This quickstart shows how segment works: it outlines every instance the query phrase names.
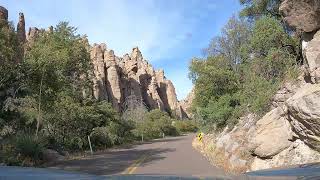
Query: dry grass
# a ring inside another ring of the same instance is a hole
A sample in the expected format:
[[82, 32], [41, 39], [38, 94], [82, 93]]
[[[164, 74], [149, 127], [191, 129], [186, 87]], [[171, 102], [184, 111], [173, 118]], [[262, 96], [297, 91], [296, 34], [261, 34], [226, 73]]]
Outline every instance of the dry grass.
[[[212, 165], [222, 168], [227, 172], [237, 174], [245, 172], [250, 168], [247, 166], [236, 167], [232, 165], [231, 164], [229, 160], [231, 155], [231, 154], [226, 154], [224, 150], [220, 149], [215, 146], [215, 142], [213, 136], [209, 137], [205, 135], [202, 142], [199, 142], [197, 138], [194, 139], [192, 143], [193, 147], [200, 152], [209, 160]], [[245, 159], [247, 160], [251, 158], [249, 154], [249, 152], [245, 152], [243, 149], [239, 148], [232, 154], [235, 154], [239, 156], [240, 158]]]

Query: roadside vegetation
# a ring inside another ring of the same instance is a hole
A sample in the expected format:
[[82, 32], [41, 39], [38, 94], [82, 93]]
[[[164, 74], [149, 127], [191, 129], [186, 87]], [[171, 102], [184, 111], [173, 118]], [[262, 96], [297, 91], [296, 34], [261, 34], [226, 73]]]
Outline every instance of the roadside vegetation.
[[278, 8], [281, 1], [275, 0], [267, 0], [257, 1], [251, 0], [247, 1], [239, 0], [244, 7], [239, 16], [233, 16], [223, 28], [220, 35], [213, 38], [205, 50], [206, 58], [193, 58], [189, 67], [190, 71], [189, 76], [195, 86], [195, 99], [192, 105], [192, 110], [202, 129], [208, 131], [219, 131], [227, 126], [231, 127], [235, 125], [240, 117], [250, 113], [261, 115], [268, 110], [273, 95], [283, 83], [296, 78], [299, 71], [300, 59], [299, 35], [284, 25], [280, 18]]
[[[179, 120], [174, 120], [167, 114], [158, 110], [144, 111], [138, 116], [124, 116], [129, 114], [116, 112], [108, 102], [95, 100], [92, 96], [91, 88], [92, 66], [88, 50], [89, 46], [86, 38], [77, 34], [76, 29], [65, 22], [60, 23], [51, 31], [43, 31], [35, 41], [22, 48], [18, 42], [14, 27], [6, 22], [1, 22], [0, 27], [0, 144], [0, 162], [9, 165], [37, 166], [43, 163], [44, 150], [51, 149], [65, 155], [69, 152], [83, 152], [89, 150], [88, 136], [89, 136], [94, 150], [103, 149], [141, 139], [143, 135], [146, 140], [167, 136], [176, 136], [185, 131], [189, 131], [188, 127], [174, 126], [174, 122], [181, 124]], [[25, 49], [24, 59], [18, 63], [18, 49]]]

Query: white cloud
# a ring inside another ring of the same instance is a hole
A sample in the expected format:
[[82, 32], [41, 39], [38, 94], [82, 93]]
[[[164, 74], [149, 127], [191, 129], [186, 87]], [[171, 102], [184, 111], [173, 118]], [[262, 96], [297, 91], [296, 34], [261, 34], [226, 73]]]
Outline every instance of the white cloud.
[[[188, 61], [188, 59], [181, 59], [181, 55], [193, 48], [193, 33], [197, 33], [198, 28], [200, 21], [205, 21], [216, 8], [216, 1], [204, 0], [192, 0], [188, 1], [184, 0], [98, 0], [91, 1], [85, 0], [61, 0], [49, 1], [37, 0], [29, 1], [11, 0], [9, 4], [14, 13], [21, 11], [25, 12], [25, 16], [27, 21], [27, 25], [41, 27], [45, 27], [56, 24], [61, 20], [68, 21], [74, 26], [76, 26], [81, 34], [87, 34], [91, 43], [106, 43], [109, 49], [113, 49], [119, 57], [126, 53], [130, 53], [133, 47], [138, 46], [142, 52], [145, 58], [149, 60], [152, 64], [161, 64], [160, 61]], [[161, 68], [165, 69], [168, 78], [174, 82], [179, 98], [183, 98], [191, 88], [191, 83], [187, 78], [187, 72], [186, 63], [180, 67], [181, 71], [168, 72], [167, 67], [172, 65], [168, 63]]]
[[[95, 8], [97, 12], [92, 12], [87, 10], [87, 2], [80, 1], [73, 1], [77, 3], [84, 3], [80, 6], [81, 9], [72, 10], [73, 22], [78, 20], [79, 28], [82, 32], [87, 33], [91, 43], [105, 41], [109, 47], [115, 50], [116, 54], [121, 55], [132, 51], [130, 50], [135, 46], [139, 46], [145, 57], [152, 62], [162, 59], [165, 57], [169, 57], [176, 48], [181, 47], [188, 34], [193, 30], [196, 24], [196, 21], [191, 21], [186, 17], [187, 9], [192, 6], [182, 7], [180, 6], [172, 7], [169, 1], [162, 1], [167, 3], [162, 6], [159, 5], [159, 1], [150, 0], [138, 1], [134, 0], [130, 1], [124, 0], [116, 0], [118, 1], [107, 0], [96, 3], [99, 7]], [[198, 18], [207, 15], [205, 12], [198, 12]], [[79, 13], [81, 13], [81, 19], [79, 19]]]

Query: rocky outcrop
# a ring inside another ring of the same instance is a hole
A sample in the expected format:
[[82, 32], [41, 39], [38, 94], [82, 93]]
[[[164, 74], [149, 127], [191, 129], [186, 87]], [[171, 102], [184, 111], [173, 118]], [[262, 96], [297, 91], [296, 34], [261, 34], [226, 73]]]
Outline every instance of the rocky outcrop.
[[290, 26], [296, 29], [300, 30], [304, 32], [311, 32], [320, 29], [320, 1], [316, 0], [287, 0], [283, 1], [280, 7], [280, 11], [284, 17], [284, 21]]
[[179, 103], [182, 109], [182, 113], [184, 113], [183, 116], [191, 118], [192, 116], [193, 118], [191, 108], [193, 100], [194, 100], [195, 96], [195, 91], [194, 87], [184, 100], [180, 101]]
[[19, 43], [24, 44], [26, 40], [25, 22], [24, 15], [23, 13], [19, 13], [19, 21], [17, 25], [17, 36]]
[[[151, 64], [143, 57], [141, 52], [138, 47], [133, 47], [131, 54], [125, 54], [122, 58], [115, 55], [113, 50], [107, 48], [106, 44], [94, 44], [90, 46], [87, 39], [83, 38], [84, 43], [89, 44], [87, 49], [90, 53], [90, 57], [92, 62], [93, 68], [89, 76], [93, 83], [92, 89], [84, 89], [82, 93], [86, 97], [90, 97], [90, 93], [96, 99], [100, 101], [109, 101], [116, 110], [120, 112], [125, 110], [125, 104], [127, 97], [132, 96], [139, 102], [143, 102], [148, 109], [159, 109], [167, 112], [182, 118], [184, 118], [182, 111], [183, 111], [177, 98], [174, 86], [170, 80], [166, 79], [163, 71], [155, 71]], [[19, 21], [17, 25], [17, 37], [21, 47], [18, 51], [19, 57], [17, 58], [18, 64], [23, 58], [25, 49], [29, 49], [32, 48], [34, 41], [41, 35], [45, 35], [53, 32], [53, 28], [51, 25], [48, 30], [31, 27], [26, 35], [25, 26], [25, 19], [23, 13], [19, 13]], [[8, 22], [8, 11], [0, 5], [0, 20]], [[82, 79], [87, 78], [82, 75], [80, 75]]]
[[319, 84], [306, 84], [295, 90], [291, 97], [286, 100], [284, 104], [273, 109], [260, 119], [256, 119], [256, 116], [251, 114], [240, 119], [239, 123], [230, 131], [228, 127], [219, 135], [214, 135], [213, 139], [211, 134], [205, 135], [203, 143], [199, 145], [199, 142], [195, 143], [195, 147], [201, 151], [216, 165], [224, 168], [225, 170], [233, 172], [242, 172], [293, 165], [311, 163], [320, 161], [319, 141], [320, 139], [320, 115], [319, 111], [320, 107], [320, 88]]
[[5, 8], [1, 6], [0, 7], [0, 21], [8, 22], [8, 10]]
[[316, 32], [320, 29], [320, 1], [316, 0], [286, 0], [281, 3], [280, 10], [283, 16], [284, 21], [290, 26], [302, 32], [302, 49], [304, 57], [305, 67], [306, 65], [306, 75], [309, 79], [310, 82], [315, 83], [319, 83], [320, 77], [320, 58], [319, 54], [320, 50], [320, 32]]
[[270, 159], [262, 159], [258, 157], [254, 157], [250, 166], [250, 170], [253, 171], [263, 169], [267, 169], [277, 167], [286, 166], [290, 166], [304, 164], [315, 162], [319, 162], [320, 158], [320, 156], [319, 152], [312, 149], [300, 140], [298, 138], [297, 140], [291, 143], [289, 147], [285, 149], [278, 154], [274, 156]]
[[91, 50], [91, 51], [90, 55], [92, 60], [93, 66], [93, 71], [94, 75], [93, 80], [93, 94], [96, 99], [101, 100], [108, 100], [107, 88], [106, 83], [106, 74], [105, 70], [104, 53], [104, 48], [105, 46], [103, 44], [101, 45], [94, 44]]
[[[286, 119], [286, 115], [284, 111], [279, 107], [274, 109], [268, 113], [261, 119], [256, 123], [256, 128], [252, 136], [253, 138], [249, 140], [250, 146], [249, 150], [252, 154], [257, 156], [261, 158], [270, 158], [279, 153], [291, 145], [292, 135], [289, 122]], [[272, 137], [272, 140], [269, 138]]]
[[171, 81], [166, 79], [163, 71], [155, 71], [151, 65], [144, 59], [141, 52], [138, 47], [133, 48], [131, 54], [126, 54], [122, 57], [118, 57], [114, 55], [114, 51], [107, 48], [105, 44], [96, 45], [96, 43], [91, 49], [91, 57], [94, 67], [94, 75], [93, 80], [94, 84], [93, 91], [94, 97], [99, 100], [107, 100], [112, 103], [113, 107], [119, 111], [125, 110], [124, 107], [127, 97], [132, 96], [141, 101], [146, 105], [148, 109], [159, 109], [170, 113], [173, 112], [182, 118], [181, 113], [182, 110], [176, 96], [175, 89]]
[[320, 83], [320, 31], [319, 31], [313, 35], [308, 35], [312, 37], [311, 40], [308, 41], [308, 39], [304, 39], [305, 45], [304, 43], [303, 53], [305, 58], [307, 74], [310, 78], [310, 81], [313, 83]]
[[293, 131], [297, 134], [300, 139], [307, 144], [320, 152], [320, 84], [306, 84], [305, 86], [297, 91], [296, 94], [286, 101], [286, 105], [288, 110], [287, 115], [288, 113], [288, 119], [292, 126]]
[[25, 49], [26, 35], [25, 26], [25, 22], [24, 15], [23, 13], [19, 13], [19, 20], [17, 26], [17, 38], [19, 43], [19, 47], [18, 51], [20, 52], [17, 52], [18, 56], [16, 59], [17, 63], [19, 63], [23, 60]]
[[166, 92], [165, 92], [167, 96], [168, 104], [171, 110], [176, 110], [178, 107], [178, 102], [174, 86], [170, 80], [165, 80], [164, 83], [166, 87]]
[[[214, 164], [223, 167], [227, 170], [235, 172], [241, 172], [271, 168], [283, 166], [320, 162], [320, 57], [320, 1], [314, 0], [284, 0], [281, 5], [280, 10], [284, 16], [284, 20], [290, 26], [302, 32], [302, 51], [304, 58], [303, 73], [297, 80], [283, 84], [282, 88], [275, 94], [270, 112], [269, 112], [260, 119], [251, 118], [247, 116], [240, 119], [240, 121], [231, 131], [227, 128], [220, 134], [215, 136], [209, 135], [205, 136], [203, 145], [194, 146], [204, 152]], [[208, 146], [212, 150], [206, 150]]]
[[39, 35], [41, 31], [37, 28], [35, 27], [30, 27], [27, 34], [26, 38], [28, 42], [32, 44], [34, 41]]
[[106, 79], [107, 84], [106, 85], [108, 94], [114, 108], [119, 111], [120, 110], [119, 108], [121, 97], [121, 88], [120, 84], [121, 82], [120, 80], [119, 69], [116, 63], [114, 52], [115, 51], [111, 50], [109, 51], [105, 51], [104, 58], [105, 56]]

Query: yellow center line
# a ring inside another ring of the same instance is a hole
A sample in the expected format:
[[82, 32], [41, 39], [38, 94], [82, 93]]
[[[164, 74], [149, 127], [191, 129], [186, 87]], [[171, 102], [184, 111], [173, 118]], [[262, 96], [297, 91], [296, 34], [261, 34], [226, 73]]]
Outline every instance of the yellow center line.
[[129, 174], [133, 174], [138, 167], [148, 158], [148, 155], [143, 156], [140, 160], [141, 161], [137, 161], [139, 162], [137, 163], [132, 167], [128, 173]]
[[[126, 170], [121, 173], [121, 174], [125, 175], [123, 174], [133, 174], [140, 165], [147, 160], [148, 157], [149, 159], [150, 155], [151, 154], [145, 154], [147, 155], [142, 155], [139, 159], [135, 160], [133, 164], [126, 169]], [[168, 142], [164, 142], [158, 147], [160, 147], [167, 143]]]

